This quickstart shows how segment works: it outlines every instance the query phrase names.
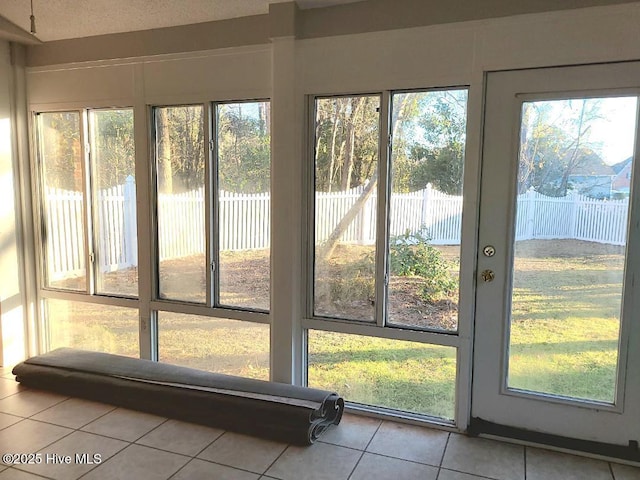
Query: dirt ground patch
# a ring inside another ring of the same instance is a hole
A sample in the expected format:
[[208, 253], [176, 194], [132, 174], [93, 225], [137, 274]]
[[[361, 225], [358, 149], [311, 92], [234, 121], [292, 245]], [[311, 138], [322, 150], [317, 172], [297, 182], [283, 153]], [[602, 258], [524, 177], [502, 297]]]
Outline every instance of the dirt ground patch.
[[[374, 321], [375, 299], [374, 270], [372, 262], [374, 251], [373, 246], [343, 245], [336, 247], [329, 261], [316, 267], [315, 278], [315, 311], [316, 315], [368, 321]], [[417, 276], [396, 276], [392, 275], [389, 280], [388, 305], [388, 322], [395, 325], [424, 328], [429, 328], [452, 331], [457, 329], [457, 292], [451, 297], [434, 302], [427, 302], [419, 292], [425, 280]], [[436, 247], [451, 264], [451, 275], [457, 275], [459, 260], [459, 246], [438, 246]]]
[[[317, 315], [373, 322], [375, 305], [374, 273], [372, 267], [354, 276], [350, 266], [374, 256], [373, 246], [339, 245], [327, 265], [316, 267], [315, 282], [315, 311]], [[270, 286], [269, 282], [270, 262], [268, 249], [246, 251], [222, 252], [220, 258], [220, 305], [262, 310], [269, 310]], [[458, 302], [457, 295], [432, 303], [424, 301], [419, 294], [421, 277], [403, 276], [391, 276], [389, 283], [388, 322], [396, 325], [447, 330], [455, 330], [457, 326]], [[516, 243], [516, 269], [526, 269], [532, 259], [578, 259], [586, 264], [606, 258], [611, 258], [613, 262], [620, 262], [624, 255], [624, 247], [576, 240], [530, 240]], [[163, 261], [160, 266], [160, 281], [162, 296], [169, 299], [203, 303], [205, 299], [205, 275], [206, 267], [204, 256], [199, 255]], [[101, 286], [105, 292], [135, 296], [137, 292], [137, 269], [133, 268], [104, 274]], [[459, 262], [459, 246], [435, 246], [452, 265], [451, 274], [456, 275]], [[56, 282], [55, 287], [77, 289], [82, 282], [82, 277]], [[336, 292], [336, 283], [341, 281], [340, 292]]]

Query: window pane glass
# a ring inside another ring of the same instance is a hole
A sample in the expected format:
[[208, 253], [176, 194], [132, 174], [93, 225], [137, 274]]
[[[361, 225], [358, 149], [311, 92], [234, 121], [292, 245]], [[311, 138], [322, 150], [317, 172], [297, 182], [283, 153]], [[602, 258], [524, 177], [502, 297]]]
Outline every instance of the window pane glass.
[[270, 102], [245, 102], [217, 105], [218, 182], [219, 210], [218, 236], [219, 242], [219, 302], [223, 305], [245, 308], [269, 310], [270, 254]]
[[78, 112], [39, 113], [37, 117], [39, 146], [43, 189], [42, 196], [44, 217], [45, 285], [49, 287], [85, 291], [87, 286], [86, 275], [84, 226], [84, 200], [80, 116]]
[[269, 325], [265, 324], [159, 311], [159, 361], [214, 372], [265, 380], [269, 380], [269, 350], [270, 332]]
[[467, 90], [444, 90], [440, 91], [401, 93], [393, 95], [391, 177], [389, 262], [390, 278], [388, 290], [388, 323], [443, 330], [457, 330], [459, 269], [464, 155], [466, 128]]
[[620, 360], [620, 318], [623, 300], [625, 257], [635, 134], [637, 127], [637, 97], [605, 97], [531, 101], [522, 104], [513, 265], [513, 282], [509, 330], [508, 387], [550, 395], [612, 403], [616, 400], [618, 372]]
[[90, 112], [93, 168], [92, 173], [92, 187], [94, 191], [94, 229], [96, 256], [96, 292], [115, 295], [138, 296], [135, 170], [135, 154], [132, 109], [94, 111]]
[[357, 96], [353, 97], [335, 97], [316, 100], [315, 149], [315, 253], [314, 276], [314, 315], [374, 321], [376, 219], [379, 130], [379, 96]]
[[159, 295], [163, 298], [201, 303], [205, 303], [206, 299], [205, 210], [204, 190], [205, 176], [204, 115], [202, 106], [180, 106], [155, 108], [156, 136], [156, 161], [158, 202], [157, 209], [159, 260]]
[[336, 391], [348, 401], [369, 405], [384, 407], [449, 419], [454, 419], [455, 402], [456, 348], [356, 335], [310, 330], [308, 334], [308, 386]]
[[139, 330], [138, 311], [135, 309], [87, 303], [48, 299], [45, 303], [45, 316], [44, 321], [46, 338], [50, 350], [62, 347], [68, 347], [124, 355], [134, 357], [139, 357], [139, 349], [138, 336]]

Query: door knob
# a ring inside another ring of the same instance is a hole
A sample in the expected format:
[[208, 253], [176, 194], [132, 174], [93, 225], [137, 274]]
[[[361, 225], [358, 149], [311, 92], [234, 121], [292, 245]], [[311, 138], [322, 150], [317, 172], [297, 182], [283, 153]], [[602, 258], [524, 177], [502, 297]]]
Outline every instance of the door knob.
[[495, 277], [495, 273], [491, 270], [487, 270], [489, 269], [482, 271], [481, 276], [484, 282], [489, 282], [493, 281]]

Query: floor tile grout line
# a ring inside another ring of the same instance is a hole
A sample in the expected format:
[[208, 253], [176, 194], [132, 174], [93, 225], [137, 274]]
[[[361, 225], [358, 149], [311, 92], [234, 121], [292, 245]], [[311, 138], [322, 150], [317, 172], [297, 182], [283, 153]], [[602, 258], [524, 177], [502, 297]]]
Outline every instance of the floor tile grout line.
[[[50, 425], [65, 429], [70, 430], [70, 431], [62, 436], [51, 442], [43, 446], [36, 452], [35, 453], [41, 452], [45, 449], [69, 436], [75, 432], [75, 429], [71, 429], [67, 427], [62, 427], [58, 425], [56, 425], [50, 424]], [[48, 424], [45, 422], [40, 422], [29, 417], [28, 418], [24, 418], [22, 421], [12, 425], [17, 425], [23, 421], [25, 420], [29, 420], [33, 422], [39, 423], [43, 423]]]
[[[105, 462], [113, 458], [132, 444], [129, 441], [129, 445], [125, 445], [118, 449], [109, 457], [107, 459]], [[100, 467], [103, 463], [101, 462], [100, 464], [90, 469], [84, 474], [80, 476], [84, 476], [90, 472]]]
[[[342, 445], [337, 443], [333, 443], [330, 441], [324, 440], [321, 438], [317, 439], [317, 443], [319, 443], [345, 448], [358, 451], [366, 451], [366, 450], [381, 426], [382, 422], [381, 420], [379, 424], [376, 428], [374, 432], [369, 440], [366, 445], [362, 448], [354, 447], [346, 445]], [[336, 428], [339, 426], [335, 425], [334, 427]]]
[[[128, 443], [133, 445], [134, 443], [133, 441], [126, 439], [116, 437], [100, 433], [93, 432], [86, 430], [79, 429], [76, 431], [83, 433], [85, 433], [95, 435], [109, 439], [123, 442]], [[142, 446], [146, 446], [144, 445], [139, 445]], [[138, 445], [140, 444], [135, 444]], [[148, 447], [151, 448], [153, 447]]]
[[[77, 431], [96, 421], [107, 415], [115, 410], [117, 407], [114, 406], [109, 404], [102, 404], [104, 405], [108, 405], [113, 407], [112, 409], [96, 417], [85, 424], [84, 424], [79, 427], [77, 427]], [[89, 433], [91, 432], [86, 432]]]
[[174, 478], [181, 471], [195, 459], [195, 457], [190, 457], [187, 462], [183, 465], [173, 474], [169, 476], [166, 480], [170, 480]]
[[[378, 432], [382, 427], [385, 422], [383, 419], [380, 423], [373, 434], [367, 444], [362, 450], [357, 448], [329, 443], [325, 441], [318, 441], [321, 443], [357, 451], [362, 451], [362, 452], [387, 458], [405, 461], [419, 465], [424, 465], [438, 468], [438, 466], [432, 464], [390, 455], [376, 452], [371, 452], [367, 450]], [[451, 432], [447, 432], [448, 434], [448, 439]]]
[[5, 415], [6, 415], [17, 418], [19, 420], [16, 422], [11, 424], [4, 427], [0, 428], [0, 431], [4, 430], [22, 421], [27, 419], [27, 417], [23, 417], [12, 414], [4, 413], [5, 412], [0, 412], [1, 413]]
[[616, 477], [613, 468], [612, 462], [608, 462], [609, 468], [609, 469], [611, 476], [612, 480], [616, 480]]
[[[66, 397], [61, 400], [42, 409], [27, 416], [16, 415], [15, 413], [11, 413], [4, 411], [0, 411], [0, 413], [4, 413], [9, 415], [18, 416], [25, 419], [33, 419], [32, 417], [49, 409], [56, 406], [65, 401], [73, 397]], [[17, 392], [1, 399], [0, 400], [4, 400], [24, 392], [29, 391], [33, 392], [40, 393], [41, 391], [35, 390], [26, 389]], [[42, 391], [42, 393], [51, 393], [53, 392], [46, 392]]]
[[451, 436], [451, 432], [449, 432], [446, 439], [444, 448], [442, 452], [441, 458], [439, 463], [438, 466], [439, 469], [442, 468], [443, 463]]
[[449, 441], [451, 437], [451, 433], [450, 431], [446, 438], [445, 446], [443, 450], [441, 458], [436, 475], [436, 480], [438, 480], [439, 479], [442, 468], [443, 461], [445, 456]]
[[[356, 451], [363, 452], [367, 450], [365, 450], [360, 448], [332, 443], [325, 441], [317, 440], [317, 442], [315, 443], [321, 444], [343, 448]], [[372, 452], [366, 452], [369, 453], [374, 453]]]
[[220, 463], [201, 457], [200, 456], [203, 452], [215, 443], [220, 439], [227, 433], [234, 433], [229, 431], [225, 430], [213, 440], [210, 442], [203, 448], [194, 456], [191, 458], [211, 463], [232, 468], [250, 473], [259, 475], [263, 475], [264, 473], [260, 473], [254, 472], [233, 466]]
[[[137, 437], [133, 440], [131, 440], [115, 437], [108, 435], [85, 430], [84, 429], [89, 425], [113, 412], [115, 409], [122, 408], [128, 410], [123, 407], [115, 407], [114, 409], [108, 412], [80, 427], [77, 430], [82, 432], [96, 435], [112, 439], [126, 442], [142, 446], [147, 446], [145, 445], [135, 443], [146, 435], [171, 419], [163, 417], [156, 416], [159, 418], [165, 418], [162, 422], [143, 434], [139, 437]], [[129, 410], [137, 413], [142, 413], [148, 415], [154, 415], [143, 412], [135, 410]], [[169, 453], [175, 453], [174, 451]]]
[[268, 466], [261, 475], [263, 476], [266, 475], [270, 468], [272, 468], [274, 465], [284, 454], [291, 446], [291, 444], [287, 444], [287, 445], [273, 461]]
[[[34, 418], [35, 416], [45, 412], [47, 409], [35, 414], [31, 417], [22, 417], [23, 419], [27, 419], [31, 420], [35, 422], [42, 423], [63, 428], [71, 429], [76, 431], [80, 431], [84, 433], [94, 433], [82, 430], [81, 429], [106, 415], [111, 412], [103, 414], [86, 423], [78, 427], [73, 427], [66, 425], [62, 425], [58, 423], [51, 421], [43, 420]], [[55, 406], [49, 407], [54, 408]]]
[[[134, 444], [125, 440], [117, 439], [124, 442], [128, 444], [119, 449], [103, 462], [93, 468], [82, 474], [75, 480], [80, 480], [90, 473], [96, 470], [115, 458], [119, 454]], [[110, 436], [105, 438], [111, 438]]]
[[10, 467], [5, 470], [2, 471], [10, 471], [12, 470], [20, 472], [29, 474], [39, 478], [42, 478], [48, 480], [56, 480], [52, 477], [49, 477], [19, 469], [12, 467]]
[[[190, 461], [194, 459], [217, 465], [226, 467], [256, 475], [264, 475], [264, 473], [260, 473], [248, 470], [232, 465], [216, 462], [205, 458], [199, 457], [200, 454], [223, 436], [225, 434], [230, 432], [224, 431], [213, 440], [210, 442], [195, 455], [191, 455], [177, 452], [160, 448], [155, 446], [151, 446], [138, 443], [136, 442], [158, 427], [156, 427], [135, 441], [131, 442], [125, 439], [124, 441], [130, 444], [126, 447], [135, 445], [152, 449], [160, 452], [173, 454], [188, 457]], [[286, 445], [285, 449], [278, 456], [266, 469], [270, 468], [284, 452], [289, 445]], [[118, 439], [114, 437], [110, 437], [105, 435], [99, 435], [107, 438], [114, 439], [123, 441], [122, 439]]]
[[[228, 432], [225, 430], [221, 430], [222, 433], [221, 433], [208, 443], [193, 456], [193, 458], [202, 459], [198, 457], [200, 455], [226, 434]], [[210, 428], [216, 428], [214, 427], [207, 427]]]
[[453, 468], [445, 467], [441, 467], [440, 470], [445, 470], [457, 473], [461, 473], [461, 474], [480, 478], [478, 479], [487, 480], [501, 480], [495, 477], [490, 477], [482, 475], [480, 475], [476, 473], [471, 473]]
[[[198, 453], [194, 455], [187, 454], [165, 449], [155, 446], [138, 443], [144, 437], [172, 419], [168, 418], [158, 425], [134, 440], [131, 440], [115, 437], [101, 433], [92, 432], [87, 430], [83, 430], [86, 426], [103, 417], [112, 412], [108, 412], [93, 420], [75, 430], [79, 432], [94, 435], [105, 438], [119, 441], [156, 450], [163, 452], [176, 454], [192, 458], [198, 458], [199, 455], [213, 443], [219, 439], [227, 431], [224, 431], [213, 440], [208, 443], [205, 447], [198, 451]], [[37, 421], [43, 422], [39, 420], [33, 420]], [[199, 425], [198, 423], [193, 425]]]
[[350, 480], [355, 472], [355, 471], [359, 465], [363, 457], [364, 457], [365, 451], [361, 451], [359, 457], [351, 471], [347, 477], [347, 480]]
[[18, 390], [5, 396], [0, 398], [0, 401], [7, 399], [18, 394], [29, 390], [25, 388], [22, 389]]
[[[160, 418], [164, 418], [164, 420], [154, 427], [153, 427], [145, 433], [131, 442], [131, 443], [136, 444], [141, 439], [147, 435], [154, 431], [169, 421], [170, 419], [166, 417], [158, 417]], [[146, 445], [141, 445], [144, 446]]]
[[230, 468], [236, 470], [252, 474], [261, 476], [265, 474], [266, 473], [260, 473], [235, 466], [209, 460], [205, 459], [206, 458], [191, 457], [191, 460], [197, 460], [204, 461], [204, 462], [216, 465]]
[[[42, 452], [45, 449], [50, 447], [54, 444], [72, 435], [73, 433], [78, 432], [92, 434], [91, 432], [87, 432], [76, 429], [71, 429], [70, 428], [71, 432], [63, 436], [41, 448], [38, 452]], [[116, 451], [107, 461], [116, 455], [129, 446], [130, 445], [126, 445]], [[90, 472], [94, 470], [102, 464], [102, 463], [91, 468], [77, 479], [78, 480], [85, 475]], [[107, 437], [103, 435], [97, 435], [106, 438], [123, 441], [124, 440]], [[46, 423], [48, 422], [43, 422], [29, 418], [28, 419], [34, 422]], [[51, 425], [69, 429], [69, 427], [63, 427], [55, 424], [51, 424]], [[27, 473], [33, 473], [28, 471]], [[49, 478], [48, 476], [43, 478]], [[54, 478], [50, 480], [55, 480]], [[131, 444], [130, 442], [127, 443]]]
[[189, 458], [190, 459], [197, 458], [186, 454], [171, 451], [167, 450], [157, 447], [140, 444], [133, 442], [128, 442], [131, 444], [128, 446], [133, 446], [151, 449], [152, 450], [163, 453], [167, 453], [180, 456]]
[[26, 418], [36, 421], [38, 421], [33, 418], [34, 416], [44, 412], [45, 411], [58, 405], [69, 399], [67, 397], [66, 399], [51, 405], [39, 411], [34, 413], [31, 415]]
[[[406, 462], [411, 463], [418, 465], [427, 466], [438, 468], [438, 465], [433, 464], [404, 458], [375, 452], [363, 451], [365, 453], [390, 459], [399, 460]], [[361, 451], [356, 449], [352, 449], [350, 450]], [[343, 448], [349, 448], [347, 447], [340, 447]]]
[[381, 420], [375, 431], [367, 443], [362, 451], [365, 452], [367, 452], [367, 450], [371, 444], [373, 440], [381, 428], [384, 422], [384, 421]]

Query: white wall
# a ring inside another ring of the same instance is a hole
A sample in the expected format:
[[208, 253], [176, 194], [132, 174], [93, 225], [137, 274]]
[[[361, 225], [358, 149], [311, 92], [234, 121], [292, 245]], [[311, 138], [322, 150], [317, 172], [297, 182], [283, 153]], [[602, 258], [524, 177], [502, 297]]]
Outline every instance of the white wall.
[[115, 61], [32, 68], [28, 70], [27, 80], [29, 103], [39, 110], [74, 107], [132, 106], [138, 102], [154, 104], [182, 103], [270, 97], [271, 89], [270, 46], [254, 46], [182, 55], [167, 55]]
[[0, 41], [0, 192], [1, 197], [0, 202], [0, 365], [11, 366], [25, 357], [25, 319], [19, 272], [19, 252], [17, 240], [19, 231], [17, 223], [16, 198], [18, 186], [14, 152], [14, 131], [12, 123], [11, 101], [13, 78], [13, 69], [10, 62], [9, 43]]
[[478, 81], [483, 71], [512, 69], [640, 59], [640, 43], [638, 39], [638, 26], [640, 22], [640, 2], [618, 6], [589, 8], [567, 11], [511, 17], [391, 31], [305, 40], [298, 42], [298, 60], [300, 89], [306, 93], [329, 93], [469, 84]]

